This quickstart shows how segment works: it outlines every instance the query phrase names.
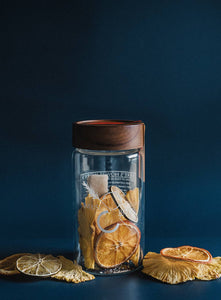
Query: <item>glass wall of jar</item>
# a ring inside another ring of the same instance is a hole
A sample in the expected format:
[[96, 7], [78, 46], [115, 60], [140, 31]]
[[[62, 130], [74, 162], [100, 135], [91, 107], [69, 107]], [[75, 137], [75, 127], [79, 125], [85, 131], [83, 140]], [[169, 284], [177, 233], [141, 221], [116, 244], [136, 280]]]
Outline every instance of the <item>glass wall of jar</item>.
[[73, 177], [74, 199], [74, 214], [75, 230], [74, 234], [75, 246], [75, 251], [78, 263], [82, 265], [86, 270], [92, 273], [106, 275], [131, 272], [140, 267], [142, 261], [144, 242], [144, 214], [145, 210], [144, 187], [144, 124], [140, 121], [92, 120], [94, 121], [87, 121], [77, 122], [73, 124], [73, 144], [75, 147], [73, 154]]

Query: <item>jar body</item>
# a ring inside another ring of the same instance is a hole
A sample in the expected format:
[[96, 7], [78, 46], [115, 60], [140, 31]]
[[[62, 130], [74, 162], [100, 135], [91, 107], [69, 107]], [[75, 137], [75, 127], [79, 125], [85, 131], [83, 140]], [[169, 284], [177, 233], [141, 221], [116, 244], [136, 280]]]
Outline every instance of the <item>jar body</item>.
[[131, 272], [139, 268], [142, 262], [144, 242], [144, 206], [145, 202], [144, 183], [144, 154], [143, 149], [137, 149], [121, 151], [111, 151], [79, 149], [75, 149], [73, 153], [73, 165], [74, 211], [74, 220], [75, 224], [74, 235], [75, 250], [77, 262], [86, 270], [94, 274], [108, 275]]

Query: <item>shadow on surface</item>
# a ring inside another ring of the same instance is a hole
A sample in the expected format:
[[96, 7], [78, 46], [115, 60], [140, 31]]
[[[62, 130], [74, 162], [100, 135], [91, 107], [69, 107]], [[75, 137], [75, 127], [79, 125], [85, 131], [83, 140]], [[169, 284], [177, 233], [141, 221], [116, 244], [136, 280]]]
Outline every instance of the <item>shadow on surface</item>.
[[38, 282], [46, 279], [48, 278], [39, 278], [32, 276], [28, 276], [27, 274], [27, 276], [22, 274], [18, 274], [16, 275], [0, 275], [0, 280], [7, 281], [16, 282], [29, 283]]

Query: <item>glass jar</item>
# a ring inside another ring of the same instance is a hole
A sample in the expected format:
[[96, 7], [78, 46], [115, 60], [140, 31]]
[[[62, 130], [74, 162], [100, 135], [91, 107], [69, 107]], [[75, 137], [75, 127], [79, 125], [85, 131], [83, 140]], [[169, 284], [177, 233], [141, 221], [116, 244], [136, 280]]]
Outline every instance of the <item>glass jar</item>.
[[97, 120], [73, 122], [73, 145], [75, 149], [73, 152], [73, 177], [74, 199], [74, 217], [75, 227], [74, 231], [75, 250], [77, 262], [86, 270], [94, 274], [107, 275], [112, 274], [127, 273], [138, 269], [141, 265], [143, 256], [144, 238], [144, 212], [145, 196], [144, 185], [145, 177], [144, 173], [145, 163], [144, 139], [145, 127], [144, 123], [140, 121]]

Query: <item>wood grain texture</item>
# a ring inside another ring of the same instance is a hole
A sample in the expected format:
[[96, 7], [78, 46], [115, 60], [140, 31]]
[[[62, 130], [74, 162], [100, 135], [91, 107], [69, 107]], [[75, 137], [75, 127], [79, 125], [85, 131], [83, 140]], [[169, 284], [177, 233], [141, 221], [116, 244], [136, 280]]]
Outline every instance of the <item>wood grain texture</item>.
[[127, 150], [141, 148], [144, 146], [145, 124], [141, 121], [133, 121], [111, 120], [90, 120], [88, 121], [82, 121], [73, 123], [73, 146], [77, 148], [96, 150]]

